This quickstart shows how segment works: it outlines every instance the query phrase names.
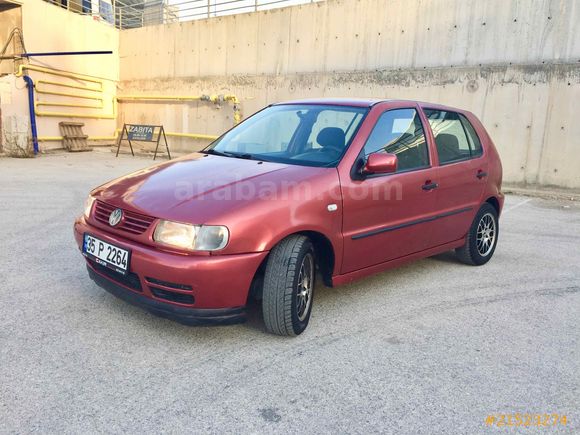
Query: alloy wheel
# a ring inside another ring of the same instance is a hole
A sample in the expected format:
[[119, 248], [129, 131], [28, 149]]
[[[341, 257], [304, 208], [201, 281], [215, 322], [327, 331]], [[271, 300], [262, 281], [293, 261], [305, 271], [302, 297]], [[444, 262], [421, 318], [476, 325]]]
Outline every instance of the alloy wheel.
[[496, 235], [496, 225], [494, 217], [491, 213], [487, 213], [482, 216], [478, 224], [476, 239], [476, 244], [478, 252], [482, 257], [486, 257], [488, 255], [492, 252], [494, 246]]
[[299, 321], [305, 321], [309, 311], [312, 299], [314, 279], [314, 261], [312, 253], [308, 253], [304, 257], [300, 267], [297, 285], [296, 300], [296, 310]]

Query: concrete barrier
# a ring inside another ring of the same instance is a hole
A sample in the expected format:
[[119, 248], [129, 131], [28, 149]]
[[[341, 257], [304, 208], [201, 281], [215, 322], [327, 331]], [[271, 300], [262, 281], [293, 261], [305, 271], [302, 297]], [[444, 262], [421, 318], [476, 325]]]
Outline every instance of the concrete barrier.
[[[478, 115], [489, 130], [502, 154], [506, 182], [580, 188], [579, 122], [575, 120], [580, 93], [580, 34], [573, 29], [580, 20], [580, 6], [576, 0], [488, 0], [443, 0], [426, 2], [417, 0], [329, 0], [324, 2], [275, 10], [123, 31], [120, 35], [120, 86], [124, 93], [173, 94], [233, 93], [239, 96], [246, 116], [269, 103], [294, 98], [326, 96], [364, 96], [417, 99], [454, 105], [471, 110]], [[127, 122], [163, 123], [169, 131], [217, 134], [232, 126], [231, 112], [195, 104], [128, 103], [120, 105], [120, 116]], [[173, 146], [182, 150], [201, 146], [185, 140], [173, 140]]]

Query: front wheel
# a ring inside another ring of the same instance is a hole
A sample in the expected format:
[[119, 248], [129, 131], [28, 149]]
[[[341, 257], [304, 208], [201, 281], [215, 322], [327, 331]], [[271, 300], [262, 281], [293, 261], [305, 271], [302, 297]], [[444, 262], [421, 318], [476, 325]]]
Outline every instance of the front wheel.
[[294, 235], [283, 240], [271, 250], [266, 266], [263, 291], [262, 309], [265, 326], [267, 331], [274, 334], [288, 336], [295, 336], [300, 334], [307, 328], [312, 308], [316, 270], [315, 258], [312, 244], [306, 236]]
[[498, 216], [495, 208], [490, 203], [485, 203], [479, 210], [474, 219], [466, 238], [466, 245], [456, 249], [456, 255], [461, 262], [471, 265], [482, 265], [488, 262], [492, 257], [497, 245], [499, 228]]

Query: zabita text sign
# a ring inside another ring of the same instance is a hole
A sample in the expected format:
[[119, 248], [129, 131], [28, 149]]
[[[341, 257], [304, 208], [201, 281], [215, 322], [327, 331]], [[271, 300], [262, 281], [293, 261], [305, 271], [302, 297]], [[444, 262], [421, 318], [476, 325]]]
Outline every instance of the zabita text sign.
[[132, 144], [132, 141], [151, 142], [155, 142], [156, 146], [154, 156], [154, 161], [157, 155], [161, 138], [163, 138], [168, 158], [171, 159], [171, 157], [163, 125], [148, 125], [124, 124], [119, 137], [117, 145], [117, 152], [116, 156], [118, 157], [120, 151], [121, 143], [125, 139], [128, 143], [132, 154], [134, 157], [134, 152]]
[[130, 123], [127, 127], [127, 135], [129, 140], [142, 141], [154, 141], [153, 139], [154, 131], [156, 126], [146, 125], [132, 125]]

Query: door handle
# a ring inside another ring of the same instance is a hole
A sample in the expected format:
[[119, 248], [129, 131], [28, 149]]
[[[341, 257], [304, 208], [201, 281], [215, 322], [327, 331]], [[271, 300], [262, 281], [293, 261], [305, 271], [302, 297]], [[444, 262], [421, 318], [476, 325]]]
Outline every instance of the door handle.
[[480, 179], [481, 179], [487, 176], [488, 175], [487, 172], [485, 172], [481, 170], [479, 170], [476, 175], [477, 178]]
[[428, 181], [422, 187], [423, 190], [428, 191], [432, 190], [438, 187], [438, 184], [434, 182]]

